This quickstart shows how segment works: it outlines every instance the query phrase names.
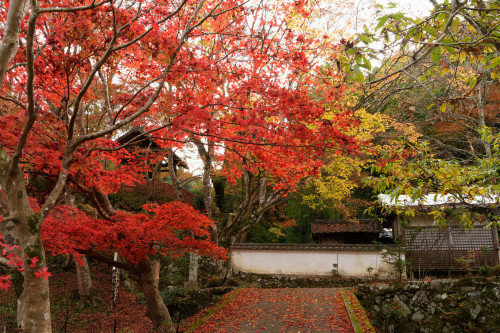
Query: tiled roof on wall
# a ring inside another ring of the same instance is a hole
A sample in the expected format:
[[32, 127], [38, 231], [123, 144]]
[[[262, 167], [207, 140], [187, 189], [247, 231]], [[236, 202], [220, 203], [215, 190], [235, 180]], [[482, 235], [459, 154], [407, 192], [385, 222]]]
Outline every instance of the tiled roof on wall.
[[375, 233], [379, 233], [382, 229], [382, 225], [375, 219], [359, 219], [358, 222], [354, 222], [343, 220], [318, 220], [312, 223], [312, 234], [327, 233], [357, 232]]
[[[237, 250], [276, 251], [340, 251], [351, 252], [349, 251], [364, 252], [379, 251], [375, 245], [371, 244], [301, 244], [279, 243], [236, 243], [230, 248], [233, 250]], [[386, 247], [393, 247], [396, 245], [387, 244]]]

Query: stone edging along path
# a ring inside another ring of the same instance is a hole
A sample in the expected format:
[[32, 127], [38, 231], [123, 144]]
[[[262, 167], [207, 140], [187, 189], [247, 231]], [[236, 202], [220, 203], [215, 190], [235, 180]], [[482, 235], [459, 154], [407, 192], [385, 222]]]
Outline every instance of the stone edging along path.
[[351, 321], [351, 324], [355, 333], [371, 332], [375, 333], [376, 331], [371, 324], [366, 312], [359, 302], [359, 301], [352, 291], [353, 290], [348, 289], [341, 291], [342, 297]]
[[368, 319], [364, 310], [353, 293], [351, 289], [321, 288], [294, 288], [268, 289], [246, 288], [233, 291], [215, 306], [205, 311], [205, 313], [184, 332], [303, 332], [335, 332], [342, 333], [375, 332]]
[[239, 294], [243, 289], [244, 288], [239, 288], [241, 289], [236, 289], [229, 293], [228, 297], [227, 298], [223, 298], [220, 302], [213, 307], [207, 309], [199, 319], [195, 321], [195, 323], [185, 330], [185, 333], [190, 333], [195, 331], [202, 325], [212, 317], [212, 316], [223, 308]]

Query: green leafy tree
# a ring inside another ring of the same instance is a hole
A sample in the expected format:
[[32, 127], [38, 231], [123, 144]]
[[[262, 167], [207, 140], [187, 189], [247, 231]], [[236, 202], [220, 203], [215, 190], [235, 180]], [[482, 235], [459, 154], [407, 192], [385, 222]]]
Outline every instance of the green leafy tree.
[[[438, 224], [446, 224], [449, 208], [453, 208], [455, 214], [466, 227], [472, 227], [474, 221], [487, 219], [492, 223], [500, 224], [500, 135], [489, 132], [482, 132], [483, 138], [492, 147], [491, 156], [475, 160], [473, 164], [463, 165], [454, 160], [446, 161], [434, 157], [427, 143], [422, 143], [415, 147], [415, 153], [411, 158], [394, 160], [380, 165], [375, 168], [377, 175], [366, 179], [367, 183], [373, 186], [375, 191], [390, 194], [391, 204], [384, 207], [389, 211], [412, 216], [426, 203], [430, 201], [442, 201], [442, 205], [431, 206], [428, 212]], [[401, 198], [411, 204], [401, 205]]]
[[[402, 12], [389, 12], [395, 5], [384, 8], [380, 6], [378, 22], [373, 32], [366, 27], [364, 34], [358, 35], [358, 43], [345, 44], [349, 53], [354, 54], [352, 69], [355, 78], [365, 83], [363, 93], [359, 99], [358, 107], [364, 107], [373, 112], [385, 111], [394, 113], [401, 119], [412, 121], [427, 137], [435, 148], [439, 148], [441, 155], [446, 158], [458, 158], [468, 161], [485, 156], [492, 157], [491, 145], [480, 133], [489, 128], [494, 133], [498, 132], [498, 123], [500, 51], [500, 3], [496, 1], [463, 1], [451, 0], [438, 4], [432, 0], [434, 7], [427, 17], [417, 18]], [[372, 68], [370, 62], [374, 58], [380, 65]]]

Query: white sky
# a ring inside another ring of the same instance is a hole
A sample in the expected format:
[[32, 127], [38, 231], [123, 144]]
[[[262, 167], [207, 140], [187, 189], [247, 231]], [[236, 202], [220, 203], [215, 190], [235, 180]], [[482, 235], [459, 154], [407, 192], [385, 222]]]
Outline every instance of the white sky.
[[[410, 13], [416, 16], [420, 16], [424, 15], [429, 12], [432, 7], [431, 1], [427, 0], [391, 0], [393, 1], [385, 0], [378, 0], [376, 2], [385, 6], [391, 2], [396, 3], [399, 10], [406, 13]], [[440, 2], [442, 1], [437, 1]]]

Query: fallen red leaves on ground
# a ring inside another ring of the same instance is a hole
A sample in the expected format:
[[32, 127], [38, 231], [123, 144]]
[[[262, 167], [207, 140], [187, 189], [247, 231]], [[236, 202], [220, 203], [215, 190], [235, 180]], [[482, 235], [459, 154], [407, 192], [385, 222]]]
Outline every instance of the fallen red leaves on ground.
[[[152, 326], [150, 319], [145, 314], [145, 307], [136, 302], [136, 296], [121, 286], [119, 290], [119, 295], [113, 312], [109, 311], [111, 296], [111, 268], [100, 264], [90, 266], [92, 273], [92, 280], [96, 297], [95, 307], [80, 309], [80, 305], [75, 271], [72, 269], [60, 272], [52, 272], [53, 276], [49, 277], [52, 320], [52, 332], [91, 333], [110, 333], [115, 332], [115, 320], [116, 322], [116, 332], [139, 333], [149, 332]], [[15, 306], [16, 301], [14, 288], [10, 288], [8, 292], [0, 291], [0, 320], [1, 328], [6, 325], [6, 332], [14, 332]]]
[[196, 332], [319, 332], [353, 332], [351, 324], [340, 293], [338, 290], [327, 288], [273, 289], [251, 289], [243, 289], [234, 299], [197, 329]]

